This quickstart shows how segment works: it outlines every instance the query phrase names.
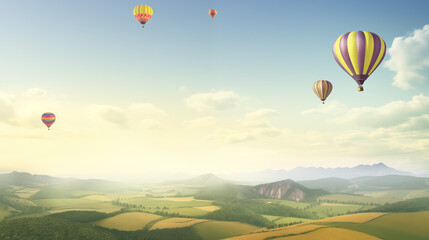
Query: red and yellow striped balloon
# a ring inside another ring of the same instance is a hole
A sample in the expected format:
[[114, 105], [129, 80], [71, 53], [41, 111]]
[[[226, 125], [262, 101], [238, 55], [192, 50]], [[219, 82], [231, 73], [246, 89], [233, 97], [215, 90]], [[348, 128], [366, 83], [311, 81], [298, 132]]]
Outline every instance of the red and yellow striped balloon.
[[141, 23], [143, 28], [144, 28], [144, 26], [149, 20], [152, 16], [153, 15], [153, 11], [151, 7], [146, 5], [140, 5], [135, 7], [133, 13], [136, 19]]
[[213, 18], [212, 19], [217, 15], [217, 11], [214, 9], [210, 9], [209, 11], [209, 15]]
[[325, 99], [329, 96], [333, 88], [333, 86], [329, 81], [325, 80], [319, 80], [314, 83], [312, 88], [313, 88], [314, 93], [318, 96], [323, 103], [324, 104]]
[[386, 45], [383, 39], [374, 33], [365, 31], [352, 31], [344, 34], [337, 38], [333, 46], [333, 54], [336, 61], [344, 71], [348, 73], [359, 85], [358, 91], [363, 91], [363, 85], [365, 81], [381, 63], [386, 53]]
[[42, 121], [48, 128], [49, 131], [50, 129], [50, 128], [54, 122], [55, 122], [56, 118], [55, 114], [54, 114], [50, 112], [48, 112], [44, 113], [41, 117]]

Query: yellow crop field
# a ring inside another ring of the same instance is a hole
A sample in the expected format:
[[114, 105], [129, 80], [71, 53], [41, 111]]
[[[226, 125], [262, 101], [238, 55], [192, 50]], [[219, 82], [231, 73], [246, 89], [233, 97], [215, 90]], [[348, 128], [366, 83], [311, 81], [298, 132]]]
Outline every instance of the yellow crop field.
[[213, 202], [209, 200], [200, 200], [196, 199], [193, 197], [167, 197], [163, 198], [151, 198], [157, 200], [169, 201], [186, 202], [194, 201], [205, 202], [211, 202], [209, 203]]
[[147, 224], [157, 219], [161, 218], [161, 216], [147, 213], [135, 212], [131, 212], [127, 213], [120, 214], [94, 223], [99, 226], [111, 229], [115, 229], [125, 231], [135, 231], [143, 229]]
[[363, 223], [371, 220], [386, 214], [387, 213], [356, 213], [358, 214], [353, 214], [338, 216], [324, 219], [313, 222], [313, 223], [326, 222], [344, 222], [359, 223]]
[[198, 223], [209, 221], [209, 220], [202, 219], [184, 218], [170, 218], [168, 219], [162, 220], [158, 222], [157, 222], [149, 229], [151, 230], [158, 229], [175, 228], [179, 228], [188, 227]]
[[346, 229], [338, 228], [323, 228], [308, 233], [292, 236], [276, 238], [273, 238], [273, 240], [315, 240], [313, 239], [322, 240], [330, 240], [334, 239], [349, 240], [379, 240], [381, 239], [361, 232]]
[[105, 196], [101, 195], [90, 195], [88, 196], [82, 197], [82, 199], [86, 199], [100, 201], [109, 201], [113, 200]]
[[58, 213], [72, 211], [92, 211], [106, 213], [111, 213], [119, 210], [118, 208], [114, 208], [98, 209], [89, 209], [77, 208], [73, 208], [71, 209], [67, 209], [55, 210], [51, 210], [47, 212], [51, 214]]
[[14, 194], [21, 198], [28, 198], [35, 194], [36, 193], [40, 191], [39, 189], [35, 188], [24, 188], [19, 190], [18, 190], [14, 192]]
[[305, 224], [299, 224], [297, 225], [289, 226], [287, 227], [270, 230], [266, 230], [262, 232], [260, 232], [249, 234], [244, 235], [231, 238], [228, 238], [228, 240], [263, 240], [269, 238], [278, 237], [297, 234], [303, 233], [315, 230], [320, 228], [324, 228], [325, 227], [321, 225]]
[[212, 212], [220, 209], [220, 207], [212, 205], [212, 206], [195, 207], [194, 208], [210, 212]]
[[194, 227], [198, 235], [200, 235], [203, 239], [208, 240], [222, 239], [239, 235], [253, 232], [262, 229], [259, 227], [247, 224], [237, 222], [223, 221], [210, 221], [197, 224]]
[[357, 205], [347, 204], [333, 203], [322, 203], [319, 205], [324, 206], [355, 206]]

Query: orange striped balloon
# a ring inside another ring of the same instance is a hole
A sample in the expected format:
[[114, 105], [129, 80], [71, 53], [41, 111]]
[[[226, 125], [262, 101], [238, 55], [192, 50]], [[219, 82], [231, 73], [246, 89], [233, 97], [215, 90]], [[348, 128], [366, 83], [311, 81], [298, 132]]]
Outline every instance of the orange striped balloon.
[[313, 88], [314, 93], [318, 96], [323, 103], [324, 104], [325, 99], [329, 96], [333, 88], [333, 86], [329, 81], [325, 80], [319, 80], [314, 83], [312, 88]]
[[217, 11], [214, 9], [210, 9], [209, 11], [209, 15], [213, 18], [212, 19], [217, 15]]

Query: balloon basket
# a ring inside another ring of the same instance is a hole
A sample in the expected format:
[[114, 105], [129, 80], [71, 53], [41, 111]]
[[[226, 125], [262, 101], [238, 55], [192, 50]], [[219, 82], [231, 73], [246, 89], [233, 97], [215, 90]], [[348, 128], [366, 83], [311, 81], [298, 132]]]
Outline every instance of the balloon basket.
[[358, 88], [358, 92], [364, 91], [364, 90], [363, 86], [359, 86]]

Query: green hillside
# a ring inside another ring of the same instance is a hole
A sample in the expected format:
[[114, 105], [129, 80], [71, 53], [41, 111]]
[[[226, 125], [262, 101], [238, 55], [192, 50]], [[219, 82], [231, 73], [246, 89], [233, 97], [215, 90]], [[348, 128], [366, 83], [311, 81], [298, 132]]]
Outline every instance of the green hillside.
[[425, 197], [421, 198], [417, 198], [393, 203], [380, 206], [367, 210], [369, 212], [410, 212], [425, 211], [429, 211], [429, 197]]

